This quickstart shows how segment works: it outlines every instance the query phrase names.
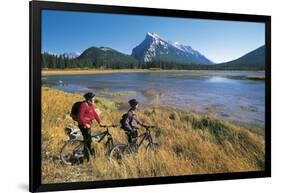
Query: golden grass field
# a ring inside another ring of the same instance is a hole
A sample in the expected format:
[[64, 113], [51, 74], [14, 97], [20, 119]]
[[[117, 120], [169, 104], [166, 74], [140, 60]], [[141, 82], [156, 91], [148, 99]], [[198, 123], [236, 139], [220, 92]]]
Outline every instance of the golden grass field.
[[[245, 128], [226, 121], [220, 120], [210, 115], [187, 112], [176, 110], [168, 107], [156, 106], [149, 108], [142, 108], [138, 111], [139, 119], [146, 124], [158, 126], [156, 130], [152, 132], [153, 136], [160, 144], [158, 151], [154, 152], [147, 151], [141, 148], [140, 152], [126, 157], [121, 164], [110, 162], [103, 152], [103, 144], [98, 144], [97, 149], [98, 153], [97, 157], [82, 165], [70, 166], [63, 165], [59, 159], [60, 150], [67, 137], [64, 131], [65, 126], [69, 124], [76, 125], [69, 115], [72, 104], [77, 101], [82, 100], [82, 96], [78, 94], [72, 94], [46, 87], [42, 87], [42, 183], [53, 183], [83, 181], [91, 181], [113, 179], [120, 179], [146, 177], [183, 175], [215, 173], [234, 172], [263, 170], [264, 166], [265, 144], [263, 135], [253, 131], [251, 128]], [[123, 113], [118, 108], [118, 101], [98, 98], [96, 106], [101, 112], [102, 124], [118, 124]], [[126, 137], [123, 131], [118, 128], [110, 130], [115, 143], [126, 143]], [[103, 130], [95, 124], [92, 129], [93, 133]]]

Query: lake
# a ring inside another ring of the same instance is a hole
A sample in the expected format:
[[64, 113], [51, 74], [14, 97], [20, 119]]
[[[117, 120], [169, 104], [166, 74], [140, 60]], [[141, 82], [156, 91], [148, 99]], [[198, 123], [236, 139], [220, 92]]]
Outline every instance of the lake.
[[264, 76], [264, 72], [201, 72], [197, 72], [136, 72], [124, 73], [69, 75], [57, 75], [42, 77], [43, 85], [52, 85], [54, 88], [68, 92], [76, 92], [83, 93], [88, 91], [92, 91], [98, 95], [109, 99], [114, 97], [119, 96], [125, 101], [130, 98], [135, 98], [140, 101], [142, 107], [157, 104], [162, 104], [185, 110], [196, 112], [211, 113], [218, 117], [241, 124], [249, 124], [264, 128], [265, 112], [265, 80], [255, 80], [247, 79], [248, 76]]

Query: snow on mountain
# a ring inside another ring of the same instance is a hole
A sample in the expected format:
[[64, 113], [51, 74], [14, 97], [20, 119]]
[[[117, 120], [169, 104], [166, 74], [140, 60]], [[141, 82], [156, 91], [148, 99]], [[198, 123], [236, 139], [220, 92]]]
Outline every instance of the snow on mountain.
[[69, 59], [74, 59], [80, 56], [81, 53], [77, 52], [72, 52], [68, 53], [64, 53], [60, 55], [62, 56]]
[[146, 35], [145, 39], [137, 46], [132, 50], [132, 56], [139, 60], [141, 60], [145, 62], [149, 62], [155, 60], [169, 61], [187, 64], [212, 64], [214, 63], [199, 52], [193, 49], [189, 46], [183, 45], [177, 42], [166, 41], [157, 34], [155, 33], [148, 32]]
[[58, 56], [61, 55], [53, 52], [48, 51], [44, 51], [43, 54], [46, 54], [56, 56]]
[[100, 49], [104, 51], [108, 51], [112, 50], [112, 48], [106, 47], [100, 47]]
[[74, 59], [80, 56], [81, 53], [77, 52], [73, 52], [60, 54], [48, 51], [46, 51], [42, 53], [45, 54], [52, 55], [58, 57], [62, 57], [70, 59]]

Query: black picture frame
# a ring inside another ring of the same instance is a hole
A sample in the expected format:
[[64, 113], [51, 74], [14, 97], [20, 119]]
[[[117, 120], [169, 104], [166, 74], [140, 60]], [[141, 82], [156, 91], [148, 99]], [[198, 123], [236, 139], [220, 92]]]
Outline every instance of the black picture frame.
[[[29, 192], [45, 191], [68, 190], [116, 187], [130, 186], [190, 182], [221, 180], [252, 178], [271, 177], [271, 17], [263, 15], [255, 15], [211, 12], [192, 11], [164, 9], [135, 7], [113, 6], [73, 3], [52, 2], [40, 1], [29, 1], [30, 19], [30, 97], [30, 122], [29, 167]], [[265, 73], [266, 77], [265, 82], [265, 156], [265, 171], [242, 172], [210, 174], [179, 176], [173, 176], [146, 178], [113, 180], [86, 182], [60, 183], [52, 184], [42, 184], [41, 181], [41, 66], [39, 65], [41, 60], [41, 10], [47, 10], [63, 10], [85, 12], [93, 12], [114, 13], [134, 15], [142, 15], [187, 18], [198, 18], [218, 20], [244, 21], [265, 23], [265, 56], [266, 64]]]

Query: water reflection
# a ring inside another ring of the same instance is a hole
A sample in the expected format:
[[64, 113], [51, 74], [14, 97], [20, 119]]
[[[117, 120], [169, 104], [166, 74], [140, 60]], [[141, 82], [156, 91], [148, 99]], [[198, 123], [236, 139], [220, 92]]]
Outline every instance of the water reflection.
[[265, 95], [264, 90], [265, 86], [264, 81], [247, 80], [246, 76], [264, 76], [264, 72], [165, 72], [161, 73], [151, 72], [143, 73], [121, 73], [107, 74], [85, 75], [65, 75], [49, 76], [44, 78], [43, 83], [45, 84], [67, 92], [81, 92], [94, 91], [98, 95], [104, 97], [117, 99], [125, 104], [129, 98], [137, 98], [143, 106], [163, 104], [191, 111], [208, 112], [225, 119], [234, 121], [245, 124], [252, 124], [264, 127], [264, 105]]

